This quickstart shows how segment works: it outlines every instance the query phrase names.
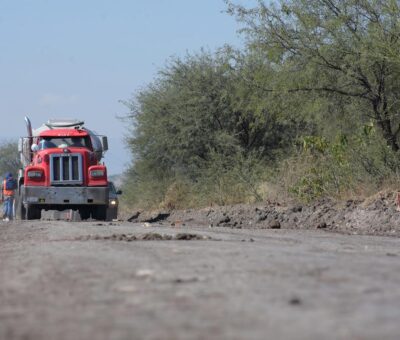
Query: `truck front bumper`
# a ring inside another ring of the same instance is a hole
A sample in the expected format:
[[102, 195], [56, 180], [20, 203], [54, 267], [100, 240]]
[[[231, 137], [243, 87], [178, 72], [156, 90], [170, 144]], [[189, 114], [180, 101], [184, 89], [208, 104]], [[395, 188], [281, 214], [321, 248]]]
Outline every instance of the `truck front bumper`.
[[108, 205], [109, 195], [109, 191], [108, 187], [46, 187], [28, 186], [23, 188], [24, 204], [53, 205]]

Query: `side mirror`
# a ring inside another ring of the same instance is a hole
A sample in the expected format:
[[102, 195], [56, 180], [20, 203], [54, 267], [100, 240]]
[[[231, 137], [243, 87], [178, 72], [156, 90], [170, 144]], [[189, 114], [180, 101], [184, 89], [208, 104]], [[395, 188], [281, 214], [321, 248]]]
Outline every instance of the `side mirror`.
[[117, 190], [116, 193], [117, 195], [121, 195], [123, 193], [122, 190]]
[[32, 152], [36, 153], [37, 152], [39, 151], [39, 146], [38, 145], [34, 143], [35, 144], [32, 144], [31, 148]]
[[107, 136], [101, 136], [102, 151], [104, 152], [108, 150], [108, 141]]

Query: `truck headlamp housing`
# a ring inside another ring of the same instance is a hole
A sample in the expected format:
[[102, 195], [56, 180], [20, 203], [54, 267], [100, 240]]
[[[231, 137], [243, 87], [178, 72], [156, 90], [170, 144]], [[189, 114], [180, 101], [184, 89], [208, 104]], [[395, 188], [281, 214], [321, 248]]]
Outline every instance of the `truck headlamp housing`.
[[109, 204], [114, 206], [117, 205], [117, 201], [115, 199], [111, 199], [109, 203], [111, 203]]
[[107, 169], [102, 165], [97, 165], [89, 167], [88, 172], [88, 186], [107, 186]]
[[105, 171], [101, 169], [97, 169], [95, 170], [91, 170], [90, 172], [90, 176], [94, 178], [104, 177], [105, 175]]
[[43, 174], [43, 172], [42, 171], [34, 170], [30, 170], [32, 171], [28, 171], [27, 174], [28, 178], [33, 179], [38, 179], [42, 178]]

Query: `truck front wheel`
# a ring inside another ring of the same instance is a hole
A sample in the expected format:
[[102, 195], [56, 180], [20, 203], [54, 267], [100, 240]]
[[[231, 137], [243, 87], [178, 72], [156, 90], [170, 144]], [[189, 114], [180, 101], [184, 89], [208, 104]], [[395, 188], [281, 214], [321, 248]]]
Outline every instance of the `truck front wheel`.
[[15, 209], [14, 207], [15, 213], [15, 219], [18, 220], [24, 220], [26, 217], [26, 211], [25, 207], [23, 203], [24, 198], [22, 193], [24, 192], [24, 186], [21, 186], [19, 191], [15, 199]]
[[107, 214], [107, 206], [105, 205], [100, 205], [95, 207], [94, 207], [92, 211], [92, 218], [98, 220], [106, 220]]
[[26, 218], [27, 220], [40, 219], [41, 217], [41, 211], [40, 207], [34, 206], [36, 205], [27, 205], [26, 210]]

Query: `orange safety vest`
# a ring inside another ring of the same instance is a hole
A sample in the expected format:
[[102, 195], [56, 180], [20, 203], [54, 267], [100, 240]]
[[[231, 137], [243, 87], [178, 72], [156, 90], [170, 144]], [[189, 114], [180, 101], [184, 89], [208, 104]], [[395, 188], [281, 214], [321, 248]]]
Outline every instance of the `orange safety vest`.
[[3, 195], [4, 197], [9, 196], [13, 196], [14, 194], [14, 190], [7, 190], [6, 187], [6, 179], [4, 179], [3, 184]]

